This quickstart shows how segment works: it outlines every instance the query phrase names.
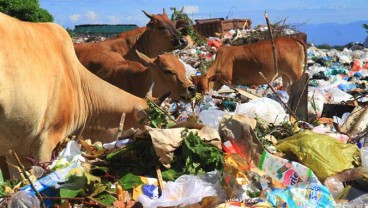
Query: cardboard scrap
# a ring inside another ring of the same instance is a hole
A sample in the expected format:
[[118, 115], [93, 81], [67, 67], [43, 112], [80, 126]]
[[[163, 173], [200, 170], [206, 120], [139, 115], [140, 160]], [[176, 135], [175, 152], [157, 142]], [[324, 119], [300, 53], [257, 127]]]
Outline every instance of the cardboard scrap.
[[[161, 162], [164, 167], [169, 168], [171, 167], [170, 163], [172, 162], [174, 156], [174, 152], [182, 143], [184, 139], [182, 133], [185, 128], [181, 128], [163, 129], [152, 128], [148, 126], [145, 127], [151, 137], [152, 141], [156, 154], [159, 158], [159, 162]], [[203, 128], [199, 130], [195, 129], [191, 129], [188, 131], [197, 132], [200, 138], [204, 141], [217, 148], [222, 150], [220, 136], [216, 130], [208, 126], [204, 126]]]

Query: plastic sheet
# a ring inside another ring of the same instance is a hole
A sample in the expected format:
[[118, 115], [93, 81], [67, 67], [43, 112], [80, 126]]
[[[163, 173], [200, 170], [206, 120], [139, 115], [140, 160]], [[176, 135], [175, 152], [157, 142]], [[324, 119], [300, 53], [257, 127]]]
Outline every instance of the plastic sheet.
[[285, 139], [277, 144], [276, 148], [286, 154], [286, 157], [297, 159], [297, 161], [313, 170], [313, 171], [317, 176], [319, 180], [324, 181], [328, 177], [344, 170], [355, 167], [360, 165], [360, 151], [356, 144], [345, 144], [327, 135], [319, 134], [306, 130], [302, 132]]
[[289, 120], [289, 115], [285, 113], [285, 111], [281, 105], [277, 102], [269, 98], [259, 98], [257, 99], [251, 100], [250, 102], [239, 105], [237, 107], [235, 111], [236, 114], [243, 115], [254, 118], [259, 118], [267, 122], [268, 123], [272, 123], [276, 125], [282, 124], [281, 123]]

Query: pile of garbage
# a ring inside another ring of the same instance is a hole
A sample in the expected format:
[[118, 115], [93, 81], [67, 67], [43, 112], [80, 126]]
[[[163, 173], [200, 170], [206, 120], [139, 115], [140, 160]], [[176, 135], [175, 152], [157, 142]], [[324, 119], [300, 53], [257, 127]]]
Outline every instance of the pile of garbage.
[[[270, 89], [269, 85], [228, 87], [224, 86], [218, 91], [213, 91], [205, 95], [198, 95], [189, 103], [167, 100], [159, 106], [149, 101], [148, 117], [144, 129], [130, 129], [121, 133], [113, 143], [92, 143], [86, 138], [68, 138], [59, 147], [58, 157], [49, 165], [36, 165], [27, 171], [27, 176], [21, 180], [4, 181], [0, 177], [0, 194], [2, 207], [201, 207], [347, 207], [362, 206], [368, 203], [367, 185], [368, 167], [368, 113], [367, 108], [368, 50], [324, 50], [311, 46], [308, 50], [308, 100], [304, 105], [308, 107], [307, 120], [297, 120], [286, 106], [290, 95], [281, 87], [281, 81], [277, 80], [270, 84], [275, 89]], [[217, 49], [225, 40], [209, 37], [207, 46], [193, 47], [178, 52], [187, 69], [188, 76], [203, 73], [215, 58]]]

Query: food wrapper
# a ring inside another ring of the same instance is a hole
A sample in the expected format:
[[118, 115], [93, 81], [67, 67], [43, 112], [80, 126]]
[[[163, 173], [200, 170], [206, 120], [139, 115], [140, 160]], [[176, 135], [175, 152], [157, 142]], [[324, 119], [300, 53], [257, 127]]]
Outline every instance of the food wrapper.
[[237, 153], [225, 153], [224, 156], [225, 165], [224, 166], [224, 173], [225, 189], [229, 198], [235, 198], [239, 200], [244, 200], [250, 198], [250, 195], [258, 194], [259, 195], [261, 191], [260, 189], [260, 185], [257, 185], [257, 180], [260, 179], [259, 175], [254, 173], [255, 172], [250, 171], [250, 167], [246, 160]]
[[264, 151], [261, 157], [258, 168], [271, 178], [281, 183], [286, 187], [287, 186], [294, 185], [301, 182], [310, 183], [320, 183], [318, 179], [315, 175], [312, 170], [305, 166], [296, 162], [290, 161], [273, 155], [265, 151]]
[[304, 184], [306, 183], [299, 183], [294, 186], [290, 186], [286, 188], [282, 189], [277, 189], [271, 188], [265, 189], [261, 196], [261, 197], [266, 199], [270, 203], [271, 203], [273, 207], [287, 207], [294, 208], [299, 207], [303, 208], [316, 207], [326, 208], [331, 207], [336, 207], [336, 204], [333, 198], [328, 189], [324, 186], [318, 183]]

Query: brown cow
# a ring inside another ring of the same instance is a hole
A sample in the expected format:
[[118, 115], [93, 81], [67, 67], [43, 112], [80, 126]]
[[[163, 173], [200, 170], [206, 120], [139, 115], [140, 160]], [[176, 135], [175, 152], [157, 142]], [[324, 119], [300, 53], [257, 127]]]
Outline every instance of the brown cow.
[[152, 92], [154, 97], [157, 97], [170, 91], [172, 99], [187, 100], [195, 96], [196, 89], [192, 82], [187, 78], [184, 65], [183, 64], [176, 55], [168, 54], [159, 55], [157, 58], [150, 58], [140, 52], [136, 51], [142, 62], [142, 67], [134, 69], [120, 69], [110, 70], [108, 74], [103, 74], [107, 71], [104, 70], [95, 72], [98, 76], [123, 90], [140, 97], [144, 97], [152, 84], [155, 84]]
[[306, 43], [298, 38], [290, 37], [280, 37], [275, 39], [275, 43], [278, 67], [278, 74], [275, 74], [275, 70], [271, 45], [271, 41], [261, 41], [255, 44], [239, 46], [223, 46], [218, 51], [215, 60], [205, 74], [198, 76], [192, 77], [193, 83], [197, 86], [197, 90], [203, 93], [207, 92], [211, 88], [209, 82], [214, 81], [214, 86], [213, 88], [217, 90], [222, 84], [235, 85], [258, 85], [266, 83], [259, 73], [262, 72], [268, 81], [271, 81], [278, 77], [282, 76], [284, 88], [288, 86], [295, 80], [298, 79], [302, 76], [307, 59], [306, 54]]
[[[150, 58], [157, 58], [160, 54], [171, 51], [177, 48], [182, 48], [186, 46], [186, 40], [181, 38], [173, 22], [169, 19], [164, 10], [163, 14], [151, 15], [144, 12], [151, 20], [146, 27], [135, 29], [135, 30], [123, 33], [119, 37], [96, 43], [86, 43], [74, 45], [76, 53], [82, 64], [92, 72], [118, 87], [138, 96], [142, 96], [142, 91], [149, 88], [152, 83], [142, 82], [137, 86], [137, 80], [133, 79], [127, 79], [126, 74], [133, 72], [145, 70], [139, 62], [144, 63], [135, 51], [138, 50]], [[188, 85], [187, 79], [184, 83], [178, 78], [177, 84], [182, 86], [172, 88], [172, 82], [167, 82], [168, 79], [163, 76], [161, 77], [156, 74], [155, 81], [154, 96], [158, 94], [165, 93], [161, 89], [168, 90], [166, 89], [174, 90], [180, 88], [181, 91], [173, 92], [172, 95], [183, 94], [181, 88], [185, 87], [187, 92], [195, 89], [192, 84]], [[181, 70], [171, 66], [170, 70], [175, 74], [180, 74]], [[122, 74], [119, 78], [115, 77], [117, 71]], [[139, 88], [135, 89], [126, 86], [134, 85]], [[137, 89], [140, 92], [136, 94]], [[174, 61], [179, 63], [179, 60]], [[175, 65], [176, 63], [170, 64]]]
[[104, 81], [90, 72], [80, 63], [75, 54], [71, 38], [61, 26], [51, 23], [32, 23], [24, 22], [0, 13], [0, 31], [1, 35], [0, 44], [2, 48], [0, 52], [0, 156], [7, 154], [9, 149], [13, 149], [21, 156], [29, 156], [39, 161], [46, 161], [50, 159], [51, 152], [58, 142], [70, 135], [79, 135], [84, 128], [83, 134], [86, 138], [97, 139], [93, 137], [109, 128], [116, 128], [119, 123], [122, 114], [126, 112], [125, 127], [128, 128], [137, 125], [137, 121], [144, 115], [140, 109], [145, 109], [147, 105], [146, 99], [139, 98], [120, 89]]

